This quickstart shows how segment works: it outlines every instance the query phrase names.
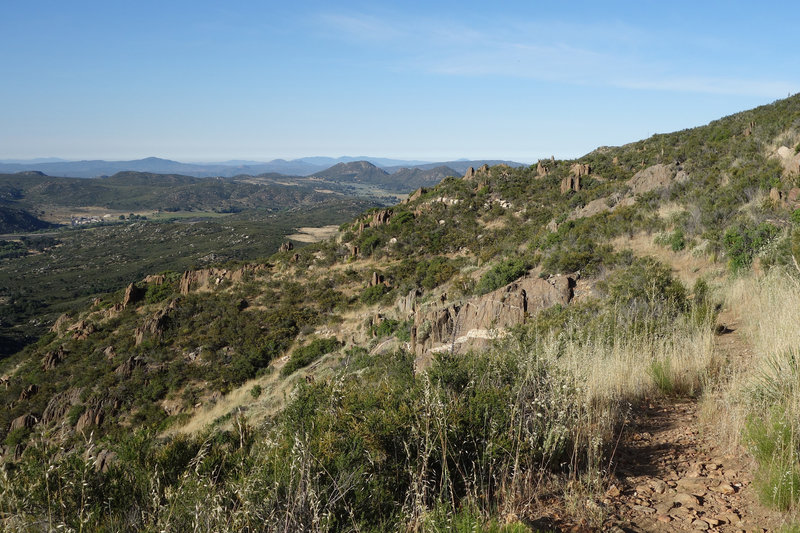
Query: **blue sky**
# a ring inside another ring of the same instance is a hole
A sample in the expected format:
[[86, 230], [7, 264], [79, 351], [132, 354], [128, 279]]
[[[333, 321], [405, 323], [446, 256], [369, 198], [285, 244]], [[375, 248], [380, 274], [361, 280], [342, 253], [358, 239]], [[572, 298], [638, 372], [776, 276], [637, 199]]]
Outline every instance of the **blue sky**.
[[796, 3], [646, 1], [630, 2], [396, 2], [108, 2], [98, 2], [4, 2], [0, 14], [0, 159], [56, 156], [71, 159], [129, 159], [153, 156], [189, 161], [290, 158], [315, 155], [363, 155], [434, 160], [461, 158], [503, 158], [532, 163], [542, 157], [576, 158], [600, 145], [619, 145], [655, 134], [696, 126], [800, 91], [800, 56], [797, 52]]

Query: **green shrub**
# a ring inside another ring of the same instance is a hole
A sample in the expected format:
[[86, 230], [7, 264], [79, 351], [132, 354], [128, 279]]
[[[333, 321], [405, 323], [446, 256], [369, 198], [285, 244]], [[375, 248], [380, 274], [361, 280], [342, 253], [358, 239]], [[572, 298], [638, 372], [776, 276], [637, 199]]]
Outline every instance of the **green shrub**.
[[669, 359], [662, 361], [654, 360], [651, 364], [648, 372], [658, 390], [664, 394], [671, 395], [674, 391], [674, 384], [671, 375], [671, 364]]
[[250, 393], [251, 397], [255, 399], [257, 399], [261, 395], [263, 390], [261, 386], [257, 384], [251, 388]]
[[329, 353], [337, 349], [343, 344], [334, 338], [319, 338], [312, 341], [309, 345], [301, 347], [295, 350], [281, 371], [281, 376], [287, 376], [299, 369], [307, 366], [324, 355]]
[[753, 258], [768, 242], [778, 234], [779, 229], [771, 224], [764, 222], [755, 226], [742, 224], [729, 228], [725, 233], [723, 239], [723, 245], [728, 258], [728, 263], [731, 270], [736, 273], [750, 266]]
[[483, 275], [477, 285], [476, 290], [477, 294], [485, 294], [504, 286], [521, 277], [527, 272], [528, 266], [526, 262], [521, 258], [512, 258], [496, 265]]
[[77, 424], [78, 420], [85, 410], [85, 405], [82, 404], [72, 405], [67, 414], [67, 419], [70, 425], [74, 427]]
[[360, 298], [361, 302], [370, 305], [377, 303], [380, 301], [384, 294], [386, 294], [390, 289], [383, 284], [378, 284], [378, 285], [367, 287], [361, 295]]

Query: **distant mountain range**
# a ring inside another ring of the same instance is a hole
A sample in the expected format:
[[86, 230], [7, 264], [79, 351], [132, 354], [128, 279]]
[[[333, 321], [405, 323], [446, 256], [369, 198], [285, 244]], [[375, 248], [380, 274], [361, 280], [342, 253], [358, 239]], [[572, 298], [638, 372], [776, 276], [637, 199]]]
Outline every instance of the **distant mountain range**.
[[14, 173], [26, 171], [39, 171], [51, 176], [87, 178], [113, 175], [119, 172], [131, 171], [166, 174], [178, 174], [196, 177], [231, 177], [239, 175], [258, 175], [270, 173], [297, 176], [308, 176], [319, 173], [337, 165], [362, 161], [384, 170], [388, 176], [404, 169], [413, 168], [425, 171], [441, 167], [447, 167], [462, 175], [469, 166], [477, 167], [485, 163], [492, 165], [503, 163], [513, 166], [525, 166], [521, 163], [496, 160], [433, 162], [364, 157], [309, 157], [290, 160], [277, 159], [267, 162], [237, 160], [207, 163], [186, 163], [154, 157], [144, 159], [125, 161], [109, 161], [101, 160], [67, 161], [54, 158], [44, 158], [28, 160], [0, 160], [0, 173]]

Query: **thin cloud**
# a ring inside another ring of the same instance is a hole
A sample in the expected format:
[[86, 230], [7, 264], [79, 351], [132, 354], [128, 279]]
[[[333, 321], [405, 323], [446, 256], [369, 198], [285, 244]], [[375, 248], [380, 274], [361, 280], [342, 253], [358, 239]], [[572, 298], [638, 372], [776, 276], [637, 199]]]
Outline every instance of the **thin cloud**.
[[[679, 38], [675, 35], [663, 35], [656, 38], [649, 32], [621, 23], [591, 25], [546, 21], [489, 25], [480, 29], [458, 22], [422, 18], [410, 20], [359, 14], [327, 14], [321, 16], [328, 28], [341, 38], [351, 41], [363, 41], [373, 46], [383, 44], [388, 48], [387, 66], [448, 76], [480, 77], [494, 76], [579, 85], [644, 90], [766, 97], [779, 97], [797, 90], [800, 83], [778, 80], [713, 76], [693, 76], [689, 73], [673, 74], [684, 70], [687, 66], [674, 64], [674, 59], [661, 57], [658, 53], [646, 54], [654, 41], [668, 42]], [[573, 45], [563, 36], [580, 36], [580, 43], [592, 43], [591, 47]]]

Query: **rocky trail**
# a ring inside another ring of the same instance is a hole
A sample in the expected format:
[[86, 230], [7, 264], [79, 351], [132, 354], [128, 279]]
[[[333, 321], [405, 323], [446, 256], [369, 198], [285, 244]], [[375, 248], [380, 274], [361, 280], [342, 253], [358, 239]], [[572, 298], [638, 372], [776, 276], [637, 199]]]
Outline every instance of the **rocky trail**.
[[[633, 413], [614, 458], [612, 478], [603, 500], [608, 517], [602, 529], [610, 531], [643, 532], [703, 531], [720, 532], [759, 532], [772, 531], [781, 524], [780, 515], [760, 505], [752, 485], [753, 467], [743, 450], [732, 451], [718, 443], [713, 430], [700, 420], [697, 399], [659, 397], [646, 402]], [[721, 328], [716, 339], [716, 348], [722, 356], [731, 360], [748, 356], [747, 344], [737, 331], [738, 325], [735, 317], [724, 313], [719, 320], [728, 327]]]

